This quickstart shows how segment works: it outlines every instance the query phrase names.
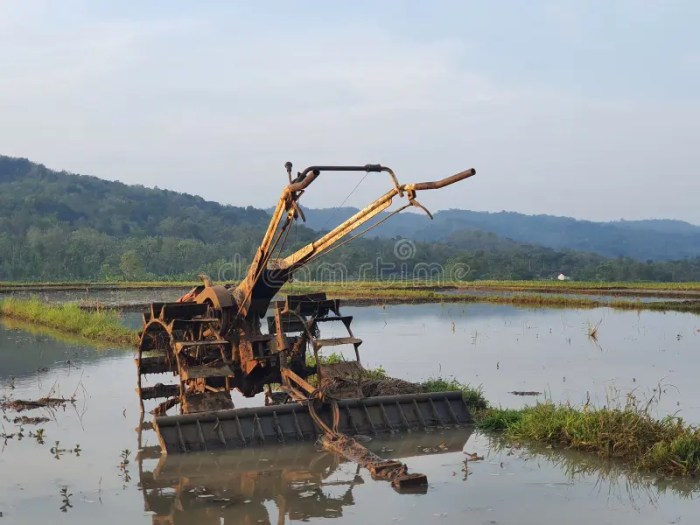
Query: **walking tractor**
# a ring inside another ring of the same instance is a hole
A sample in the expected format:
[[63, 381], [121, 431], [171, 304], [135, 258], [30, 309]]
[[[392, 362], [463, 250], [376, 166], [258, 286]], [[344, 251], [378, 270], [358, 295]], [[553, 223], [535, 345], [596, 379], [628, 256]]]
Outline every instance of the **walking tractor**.
[[[398, 489], [426, 487], [425, 475], [408, 473], [407, 466], [397, 460], [385, 460], [371, 452], [353, 436], [412, 431], [469, 424], [473, 421], [460, 391], [366, 396], [361, 387], [365, 371], [361, 365], [359, 349], [362, 342], [351, 329], [352, 317], [341, 313], [339, 300], [328, 298], [325, 293], [279, 296], [279, 291], [297, 270], [412, 205], [430, 213], [415, 199], [419, 191], [443, 188], [475, 175], [474, 168], [437, 181], [401, 185], [391, 168], [374, 164], [359, 166], [311, 166], [293, 176], [291, 162], [285, 165], [289, 179], [245, 277], [236, 285], [212, 283], [205, 275], [202, 283], [176, 302], [152, 303], [145, 315], [138, 350], [138, 392], [143, 412], [145, 401], [155, 400], [153, 425], [163, 453], [172, 454], [230, 449], [305, 440], [320, 441], [323, 446], [367, 467], [375, 478], [389, 480]], [[306, 220], [298, 201], [320, 174], [332, 172], [386, 173], [393, 184], [389, 191], [321, 237], [284, 258], [272, 256], [282, 251], [292, 225], [300, 218]], [[230, 393], [234, 388], [247, 398], [265, 392], [266, 406], [235, 409]], [[325, 349], [343, 345], [354, 348], [354, 360], [331, 364], [322, 358]], [[395, 197], [407, 199], [402, 206], [362, 231], [357, 231], [389, 207]], [[334, 323], [348, 335], [341, 337], [323, 337], [322, 328]], [[156, 374], [168, 374], [173, 380], [146, 386], [145, 377]], [[346, 386], [339, 389], [328, 388], [330, 384]]]

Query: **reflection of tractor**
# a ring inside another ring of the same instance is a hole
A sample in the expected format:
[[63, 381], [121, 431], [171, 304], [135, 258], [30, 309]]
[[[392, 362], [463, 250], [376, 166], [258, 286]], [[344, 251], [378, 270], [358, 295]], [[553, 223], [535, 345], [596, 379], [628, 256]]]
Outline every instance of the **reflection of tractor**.
[[[327, 452], [319, 454], [309, 447], [285, 447], [282, 453], [272, 455], [267, 448], [262, 455], [249, 451], [233, 451], [218, 456], [202, 455], [195, 461], [193, 456], [164, 456], [153, 471], [140, 470], [140, 485], [144, 495], [145, 510], [154, 512], [153, 523], [157, 525], [191, 523], [203, 524], [238, 523], [284, 523], [288, 520], [306, 520], [316, 517], [341, 517], [345, 506], [355, 505], [351, 490], [354, 485], [364, 483], [357, 469], [338, 471], [343, 459]], [[273, 504], [279, 515], [277, 520], [270, 520], [269, 503]], [[337, 487], [333, 497], [327, 493], [327, 487]]]
[[[163, 450], [168, 453], [231, 448], [265, 442], [316, 438], [319, 434], [334, 438], [342, 434], [372, 433], [468, 422], [471, 418], [458, 392], [338, 400], [326, 395], [306, 380], [314, 374], [317, 386], [325, 375], [363, 374], [358, 349], [362, 341], [355, 336], [350, 327], [352, 317], [341, 314], [338, 300], [329, 299], [322, 293], [288, 297], [284, 300], [272, 301], [275, 296], [296, 271], [324, 254], [364, 233], [387, 218], [354, 235], [349, 235], [389, 207], [396, 196], [405, 197], [408, 202], [389, 216], [414, 205], [426, 211], [416, 200], [417, 191], [441, 188], [472, 176], [476, 172], [471, 169], [435, 182], [400, 184], [391, 169], [378, 165], [309, 167], [292, 179], [291, 163], [286, 164], [289, 180], [273, 213], [270, 223], [245, 277], [237, 286], [212, 284], [205, 276], [203, 283], [174, 303], [154, 303], [145, 315], [138, 360], [140, 401], [163, 398], [153, 411], [158, 416], [155, 422]], [[388, 173], [394, 185], [388, 192], [320, 238], [284, 258], [280, 256], [294, 221], [304, 216], [298, 202], [305, 190], [324, 171], [356, 171]], [[230, 391], [235, 388], [248, 398], [263, 391], [267, 385], [269, 407], [233, 410]], [[348, 345], [354, 348], [355, 360], [333, 365], [324, 365], [318, 354], [323, 348]], [[172, 384], [142, 385], [143, 375], [171, 373], [178, 379]], [[342, 327], [348, 334], [343, 337], [322, 338], [321, 327], [330, 323]], [[177, 404], [181, 415], [165, 416], [166, 412]], [[307, 365], [308, 349], [314, 352], [315, 366]], [[268, 388], [274, 383], [282, 386], [275, 394]]]
[[[154, 461], [138, 456], [139, 485], [143, 494], [145, 510], [151, 512], [154, 525], [283, 523], [308, 520], [319, 517], [342, 517], [345, 508], [356, 504], [352, 491], [354, 486], [365, 483], [360, 471], [335, 454], [314, 451], [311, 447], [297, 445], [274, 450], [270, 448], [241, 451], [231, 451], [216, 455], [201, 454], [195, 455], [161, 456], [153, 467]], [[398, 458], [420, 454], [440, 454], [461, 451], [470, 434], [468, 429], [418, 435], [413, 439], [387, 441], [391, 457]], [[277, 518], [269, 515], [276, 510]]]

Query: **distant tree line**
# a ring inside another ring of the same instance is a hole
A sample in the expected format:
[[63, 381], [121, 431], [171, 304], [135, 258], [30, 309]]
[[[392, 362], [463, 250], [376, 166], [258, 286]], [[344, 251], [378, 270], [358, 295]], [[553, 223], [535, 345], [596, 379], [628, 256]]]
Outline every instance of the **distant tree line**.
[[[193, 279], [203, 271], [218, 280], [236, 280], [244, 274], [267, 225], [270, 216], [263, 210], [220, 205], [195, 196], [102, 180], [97, 178], [56, 172], [26, 160], [0, 156], [0, 281], [155, 280]], [[297, 274], [298, 279], [338, 280], [347, 279], [551, 279], [561, 272], [578, 280], [614, 281], [635, 280], [662, 281], [700, 281], [700, 257], [664, 262], [640, 261], [627, 258], [608, 258], [595, 254], [523, 244], [478, 230], [461, 228], [438, 242], [412, 242], [400, 237], [359, 239], [329, 254]], [[316, 237], [316, 233], [303, 226], [294, 226], [288, 238], [288, 249], [299, 247]]]
[[[141, 236], [117, 237], [88, 228], [72, 230], [64, 226], [56, 225], [46, 229], [31, 226], [22, 237], [0, 233], [0, 280], [11, 281], [117, 280], [175, 280], [194, 279], [203, 271], [218, 280], [237, 280], [244, 274], [262, 235], [262, 229], [241, 232], [241, 239], [213, 242], [168, 236]], [[610, 281], [644, 280], [653, 281], [700, 281], [700, 258], [667, 262], [642, 262], [627, 258], [610, 259], [598, 255], [515, 244], [508, 247], [461, 248], [457, 243], [414, 243], [408, 258], [396, 254], [397, 239], [360, 239], [323, 257], [298, 274], [297, 279], [329, 280], [376, 279], [461, 280], [490, 279], [553, 279], [561, 272], [577, 280]], [[288, 248], [300, 247], [303, 241], [297, 241]]]

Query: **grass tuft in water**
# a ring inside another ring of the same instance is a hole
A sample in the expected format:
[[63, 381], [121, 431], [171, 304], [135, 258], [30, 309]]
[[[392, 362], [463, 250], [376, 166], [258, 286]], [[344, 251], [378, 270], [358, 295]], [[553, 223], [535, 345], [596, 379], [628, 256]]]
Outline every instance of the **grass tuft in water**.
[[488, 409], [479, 415], [478, 420], [478, 427], [483, 430], [492, 431], [504, 431], [510, 428], [522, 419], [523, 411], [515, 409]]
[[462, 383], [454, 378], [432, 377], [420, 384], [424, 392], [438, 392], [461, 391], [464, 399], [466, 403], [471, 409], [479, 411], [484, 410], [489, 406], [484, 396], [481, 387], [475, 387]]
[[518, 410], [492, 409], [484, 412], [479, 422], [479, 427], [488, 430], [504, 431], [509, 440], [538, 442], [552, 446], [592, 452], [602, 457], [626, 461], [634, 468], [668, 474], [691, 476], [700, 475], [700, 429], [686, 424], [681, 418], [674, 416], [656, 419], [649, 412], [649, 403], [642, 405], [631, 395], [623, 407], [588, 408], [578, 409], [566, 404], [542, 403]]
[[137, 334], [122, 325], [118, 314], [112, 311], [102, 310], [87, 311], [82, 309], [77, 304], [50, 305], [37, 299], [26, 299], [8, 298], [0, 302], [0, 314], [5, 317], [21, 320], [100, 342], [108, 342], [122, 344], [134, 344], [137, 339]]

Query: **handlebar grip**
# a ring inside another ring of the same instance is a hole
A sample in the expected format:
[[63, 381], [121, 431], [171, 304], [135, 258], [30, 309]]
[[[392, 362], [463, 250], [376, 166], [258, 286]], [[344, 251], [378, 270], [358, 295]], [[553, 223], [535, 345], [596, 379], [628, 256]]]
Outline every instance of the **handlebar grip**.
[[418, 183], [407, 185], [406, 188], [416, 190], [425, 190], [438, 189], [452, 184], [470, 177], [476, 174], [476, 170], [472, 168], [446, 178], [436, 181]]
[[306, 171], [306, 169], [302, 179], [287, 186], [287, 189], [292, 192], [301, 191], [307, 187], [319, 176], [320, 172], [316, 169], [312, 169], [311, 171]]

